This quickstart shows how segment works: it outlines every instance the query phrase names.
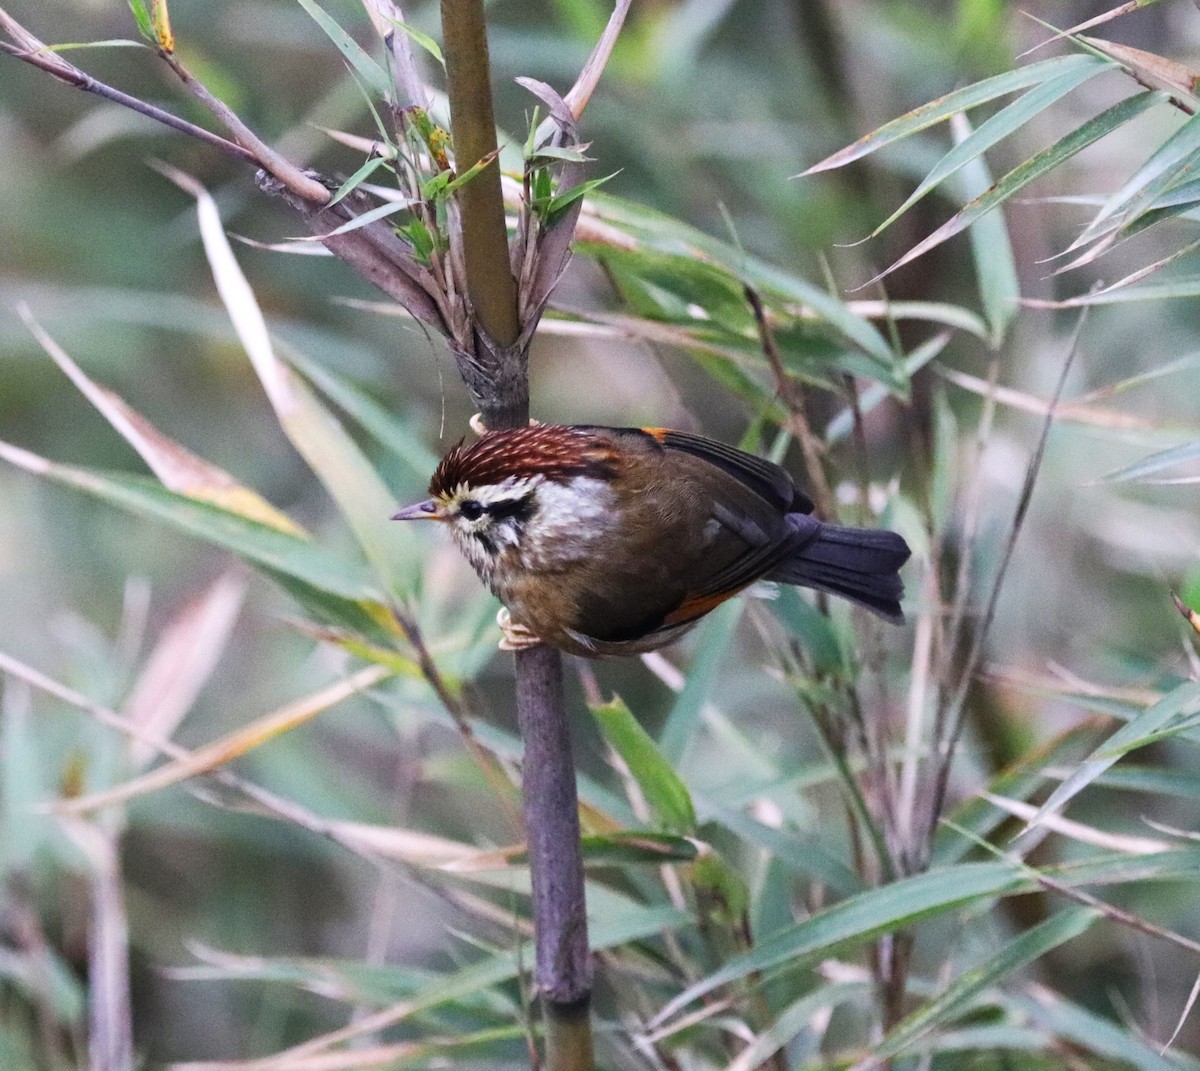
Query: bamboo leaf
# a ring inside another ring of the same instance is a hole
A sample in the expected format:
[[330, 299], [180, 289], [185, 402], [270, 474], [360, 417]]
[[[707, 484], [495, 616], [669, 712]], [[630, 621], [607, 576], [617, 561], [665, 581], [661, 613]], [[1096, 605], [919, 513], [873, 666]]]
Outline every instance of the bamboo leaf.
[[1038, 178], [1056, 168], [1088, 146], [1129, 122], [1163, 99], [1162, 93], [1144, 92], [1125, 99], [1109, 108], [1009, 172], [985, 193], [971, 201], [958, 213], [889, 267], [872, 281], [878, 281], [956, 235], [986, 214], [1005, 202]]
[[155, 39], [154, 27], [145, 0], [127, 0], [139, 31], [146, 40], [153, 43]]
[[1026, 826], [1024, 833], [1036, 828], [1045, 817], [1059, 811], [1076, 795], [1127, 752], [1158, 739], [1158, 732], [1177, 719], [1200, 711], [1200, 683], [1189, 682], [1179, 686], [1113, 734], [1061, 784], [1054, 791]]
[[1197, 92], [1200, 75], [1185, 65], [1157, 54], [1098, 38], [1080, 36], [1079, 40], [1103, 55], [1110, 58], [1137, 77], [1138, 81], [1142, 84], [1180, 98], [1195, 107], [1200, 106], [1200, 97]]
[[783, 963], [797, 965], [831, 953], [841, 945], [858, 943], [967, 904], [1018, 890], [1026, 879], [1021, 868], [1000, 862], [962, 864], [942, 870], [932, 871], [854, 896], [759, 942], [753, 951], [739, 955], [665, 1004], [655, 1022], [663, 1022], [697, 999], [723, 985]]
[[802, 177], [843, 166], [949, 118], [1000, 97], [1088, 67], [1094, 61], [1089, 56], [1072, 55], [1039, 62], [997, 75], [940, 97], [902, 115], [801, 173]]
[[333, 230], [321, 235], [296, 236], [290, 240], [298, 242], [308, 242], [317, 241], [351, 232], [394, 214], [408, 210], [412, 207], [412, 201], [403, 200], [387, 202], [355, 216]]
[[316, 590], [356, 601], [378, 601], [381, 597], [361, 567], [333, 555], [304, 538], [271, 527], [219, 505], [203, 502], [166, 490], [154, 481], [124, 475], [106, 474], [55, 463], [11, 445], [0, 442], [0, 458], [35, 474], [72, 486], [139, 515], [164, 522], [206, 542], [229, 549], [250, 562], [312, 586]]
[[642, 792], [655, 820], [662, 828], [683, 833], [693, 833], [696, 827], [696, 815], [694, 805], [687, 787], [621, 699], [615, 697], [611, 702], [589, 707], [606, 741], [620, 756]]
[[[335, 205], [351, 193], [377, 170], [388, 162], [386, 157], [376, 155], [370, 157], [340, 186], [331, 199], [327, 208]], [[314, 240], [311, 236], [305, 240], [310, 241]]]
[[368, 87], [381, 99], [390, 99], [392, 87], [389, 77], [381, 66], [365, 52], [349, 34], [314, 0], [297, 0], [333, 42], [353, 69], [361, 76]]
[[787, 1046], [824, 1014], [844, 1004], [861, 998], [870, 991], [869, 984], [861, 982], [836, 982], [821, 986], [813, 992], [806, 994], [787, 1007], [769, 1027], [763, 1031], [726, 1067], [724, 1071], [753, 1071], [757, 1068], [770, 1066], [771, 1058]]
[[[1018, 311], [1020, 291], [1011, 241], [1003, 214], [998, 212], [982, 216], [969, 228], [968, 232], [983, 309], [990, 328], [989, 342], [993, 348], [998, 348]], [[991, 174], [983, 157], [979, 155], [966, 162], [962, 167], [961, 185], [967, 197], [980, 197], [993, 185]], [[969, 125], [965, 115], [952, 118], [952, 128], [963, 145], [969, 138]]]
[[901, 1053], [927, 1032], [952, 1021], [973, 1007], [975, 1000], [988, 989], [1085, 931], [1103, 915], [1095, 909], [1078, 907], [1063, 911], [1010, 941], [995, 955], [961, 975], [935, 998], [902, 1020], [890, 1031], [873, 1053], [878, 1060], [887, 1060]]
[[280, 346], [281, 356], [404, 465], [411, 476], [423, 486], [429, 479], [439, 459], [419, 436], [372, 397], [348, 381], [289, 346]]
[[[1052, 307], [1073, 308], [1150, 301], [1170, 300], [1200, 296], [1200, 277], [1188, 277], [1172, 281], [1127, 287], [1120, 289], [1107, 289], [1101, 293], [1080, 296], [1055, 303]], [[1044, 303], [1026, 299], [1023, 303], [1040, 308]]]
[[294, 702], [190, 753], [184, 758], [176, 759], [112, 788], [89, 795], [63, 799], [48, 806], [58, 814], [83, 814], [145, 795], [196, 776], [213, 771], [363, 690], [373, 686], [391, 675], [391, 670], [382, 666], [369, 666], [312, 694]]
[[1168, 1056], [1158, 1051], [1158, 1046], [1142, 1038], [1137, 1031], [1080, 1007], [1063, 996], [1041, 985], [1033, 985], [1028, 993], [1009, 996], [1005, 1003], [1021, 1018], [1051, 1032], [1060, 1041], [1077, 1045], [1085, 1052], [1109, 1058], [1138, 1071], [1193, 1071], [1198, 1065], [1194, 1059], [1183, 1054]]
[[740, 599], [730, 599], [709, 614], [699, 628], [700, 640], [697, 646], [694, 663], [683, 690], [677, 698], [668, 716], [660, 737], [659, 747], [666, 760], [677, 765], [681, 762], [688, 742], [699, 725], [701, 711], [717, 672], [721, 657], [731, 641], [742, 608]]
[[1164, 469], [1200, 459], [1200, 441], [1195, 441], [1155, 453], [1133, 464], [1106, 474], [1103, 478], [1106, 482], [1117, 482], [1138, 480], [1159, 473]]
[[1183, 177], [1188, 176], [1196, 167], [1196, 155], [1200, 150], [1200, 116], [1193, 116], [1184, 123], [1155, 151], [1102, 207], [1085, 230], [1070, 248], [1077, 248], [1095, 239], [1106, 221], [1112, 220], [1116, 226], [1125, 226], [1150, 207]]
[[872, 231], [871, 237], [877, 236], [936, 186], [1034, 118], [1056, 101], [1112, 65], [1090, 56], [1073, 57], [1083, 62], [1038, 85], [988, 119], [945, 154], [902, 205]]
[[445, 60], [439, 45], [433, 37], [405, 22], [385, 16], [386, 20], [399, 29], [416, 44], [427, 52], [437, 61], [439, 65], [445, 68]]
[[305, 531], [255, 492], [236, 481], [230, 474], [193, 454], [161, 432], [116, 394], [93, 381], [41, 327], [32, 317], [26, 306], [19, 310], [38, 342], [80, 391], [138, 453], [166, 488], [200, 501], [206, 501], [287, 533], [307, 537]]
[[201, 236], [213, 276], [232, 323], [286, 435], [322, 483], [349, 524], [377, 575], [393, 595], [409, 590], [413, 580], [403, 566], [414, 559], [404, 548], [413, 546], [411, 535], [390, 521], [394, 499], [356, 443], [301, 379], [276, 356], [261, 309], [226, 239], [216, 204], [201, 185], [176, 171], [170, 176], [196, 197]]

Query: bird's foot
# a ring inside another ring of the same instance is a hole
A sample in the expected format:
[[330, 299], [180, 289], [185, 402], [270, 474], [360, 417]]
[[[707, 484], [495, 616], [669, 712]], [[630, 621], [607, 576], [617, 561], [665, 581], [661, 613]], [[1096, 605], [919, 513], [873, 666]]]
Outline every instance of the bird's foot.
[[[489, 430], [483, 422], [482, 413], [477, 412], [469, 419], [469, 428], [477, 435], [482, 436], [488, 433]], [[543, 422], [531, 418], [529, 421], [529, 426], [541, 426]]]
[[502, 607], [497, 614], [497, 622], [503, 634], [498, 646], [500, 650], [512, 652], [529, 649], [541, 645], [541, 639], [526, 627], [513, 621], [510, 612], [506, 607]]

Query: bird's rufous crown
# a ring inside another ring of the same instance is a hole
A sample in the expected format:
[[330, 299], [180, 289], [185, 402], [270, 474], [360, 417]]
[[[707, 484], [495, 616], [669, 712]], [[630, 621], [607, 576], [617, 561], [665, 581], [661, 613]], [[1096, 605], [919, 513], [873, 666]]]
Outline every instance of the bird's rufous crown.
[[458, 442], [443, 458], [433, 474], [429, 487], [429, 494], [437, 499], [450, 497], [463, 485], [476, 488], [500, 483], [513, 476], [525, 477], [540, 475], [550, 479], [564, 480], [581, 475], [611, 479], [616, 466], [616, 455], [610, 443], [579, 428], [557, 425], [532, 425], [522, 428], [489, 432], [473, 443]]

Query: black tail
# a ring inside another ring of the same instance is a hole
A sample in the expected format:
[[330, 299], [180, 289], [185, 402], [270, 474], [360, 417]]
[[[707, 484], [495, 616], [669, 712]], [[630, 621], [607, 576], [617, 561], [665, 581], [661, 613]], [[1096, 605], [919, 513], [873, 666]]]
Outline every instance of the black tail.
[[822, 524], [815, 538], [804, 545], [797, 555], [778, 566], [765, 579], [808, 587], [845, 598], [894, 623], [903, 623], [900, 601], [904, 587], [898, 572], [910, 555], [910, 548], [899, 534], [885, 530], [873, 530]]

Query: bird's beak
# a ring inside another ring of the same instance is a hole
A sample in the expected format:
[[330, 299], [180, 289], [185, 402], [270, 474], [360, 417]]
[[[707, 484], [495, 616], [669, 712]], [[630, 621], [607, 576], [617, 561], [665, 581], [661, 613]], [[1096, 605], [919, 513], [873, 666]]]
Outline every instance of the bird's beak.
[[429, 499], [404, 507], [392, 516], [392, 520], [428, 520], [445, 521], [447, 517], [436, 500]]

